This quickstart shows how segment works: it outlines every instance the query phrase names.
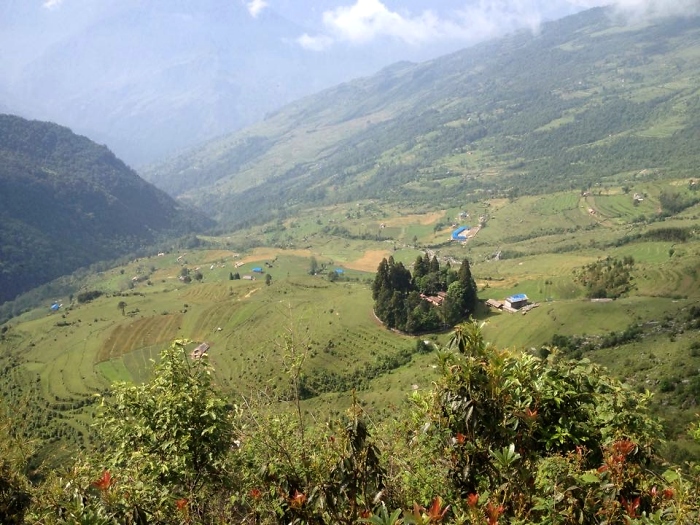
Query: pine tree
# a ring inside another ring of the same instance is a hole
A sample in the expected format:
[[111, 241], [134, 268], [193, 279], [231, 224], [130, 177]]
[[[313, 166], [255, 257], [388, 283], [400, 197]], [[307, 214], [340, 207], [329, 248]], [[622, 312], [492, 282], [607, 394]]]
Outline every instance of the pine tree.
[[425, 260], [422, 256], [418, 256], [415, 262], [414, 266], [413, 277], [414, 283], [427, 274], [429, 270], [429, 264], [426, 264]]
[[373, 300], [377, 301], [380, 296], [382, 291], [389, 288], [389, 267], [387, 259], [383, 258], [379, 265], [372, 288], [372, 294]]
[[477, 297], [477, 288], [471, 272], [469, 260], [465, 258], [458, 272], [458, 281], [461, 285], [463, 289], [463, 295], [462, 304], [464, 315], [469, 316], [475, 311], [478, 298]]
[[437, 256], [434, 256], [430, 262], [430, 273], [436, 273], [440, 271], [440, 267], [439, 262], [437, 258]]

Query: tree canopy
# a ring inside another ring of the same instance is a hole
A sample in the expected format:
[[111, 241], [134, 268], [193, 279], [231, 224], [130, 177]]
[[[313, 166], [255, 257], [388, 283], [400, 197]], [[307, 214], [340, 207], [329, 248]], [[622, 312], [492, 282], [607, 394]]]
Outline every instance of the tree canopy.
[[[394, 261], [393, 257], [384, 258], [379, 265], [372, 288], [376, 316], [390, 328], [395, 328], [410, 333], [418, 333], [439, 329], [445, 326], [453, 325], [467, 318], [474, 312], [477, 301], [476, 285], [472, 276], [469, 261], [464, 259], [458, 271], [454, 271], [448, 263], [441, 268], [436, 256], [430, 258], [427, 253], [416, 258], [413, 275], [401, 262]], [[427, 297], [433, 297], [433, 302], [428, 301]]]

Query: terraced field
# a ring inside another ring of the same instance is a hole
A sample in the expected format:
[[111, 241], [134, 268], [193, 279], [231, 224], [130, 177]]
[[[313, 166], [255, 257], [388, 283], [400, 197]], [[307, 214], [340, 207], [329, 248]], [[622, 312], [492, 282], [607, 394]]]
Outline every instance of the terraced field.
[[[295, 351], [305, 354], [304, 372], [321, 391], [304, 404], [332, 412], [348, 404], [348, 393], [333, 389], [359, 388], [362, 401], [388, 415], [386, 401], [399, 403], [410, 390], [426, 385], [435, 374], [433, 357], [415, 354], [415, 339], [388, 331], [373, 318], [370, 283], [380, 258], [392, 256], [409, 267], [422, 252], [412, 242], [435, 244], [434, 250], [443, 261], [470, 258], [480, 297], [500, 299], [522, 292], [541, 305], [526, 315], [479, 311], [480, 318], [486, 320], [485, 336], [499, 346], [530, 349], [548, 343], [553, 335], [605, 334], [638, 323], [652, 323], [678, 315], [700, 300], [698, 268], [700, 241], [696, 233], [686, 244], [646, 240], [617, 242], [635, 232], [661, 227], [698, 228], [697, 208], [643, 229], [634, 223], [642, 206], [627, 208], [625, 194], [593, 196], [602, 217], [592, 217], [576, 190], [552, 195], [493, 201], [465, 207], [470, 215], [488, 215], [487, 226], [466, 244], [446, 242], [451, 226], [435, 233], [434, 225], [464, 211], [460, 208], [416, 213], [380, 211], [374, 203], [362, 203], [358, 220], [356, 205], [311, 212], [286, 226], [288, 249], [269, 246], [238, 250], [237, 244], [259, 243], [274, 235], [278, 224], [208, 240], [233, 249], [201, 250], [143, 259], [86, 278], [82, 289], [99, 289], [105, 295], [85, 305], [59, 297], [65, 306], [54, 314], [47, 305], [12, 321], [2, 336], [0, 388], [10, 402], [31, 398], [32, 408], [42, 414], [35, 423], [49, 444], [67, 440], [86, 445], [97, 393], [104, 393], [113, 381], [145, 381], [161, 348], [177, 337], [208, 343], [217, 382], [233, 396], [255, 393], [284, 398], [289, 389], [287, 336], [295, 336]], [[578, 268], [607, 256], [634, 258], [634, 288], [628, 296], [609, 303], [592, 303], [584, 298], [584, 289], [575, 281]], [[326, 228], [333, 221], [345, 221], [350, 232], [371, 221], [385, 222], [398, 238], [388, 241], [329, 235]], [[308, 275], [312, 256], [329, 270], [345, 269], [338, 282], [329, 282], [326, 274]], [[269, 286], [261, 275], [256, 281], [228, 279], [231, 273], [249, 274], [258, 265], [273, 278]], [[204, 279], [186, 284], [177, 279], [184, 267], [201, 271]], [[148, 281], [130, 282], [134, 275], [149, 275]], [[656, 195], [665, 188], [660, 182], [649, 191]], [[445, 334], [425, 336], [445, 341]], [[125, 316], [118, 305], [126, 302]]]
[[658, 204], [652, 198], [647, 198], [635, 205], [633, 195], [629, 194], [619, 194], [615, 195], [600, 195], [590, 198], [591, 206], [604, 218], [613, 220], [619, 224], [625, 224], [638, 218], [644, 216], [652, 216], [657, 212]]
[[145, 347], [166, 344], [177, 338], [182, 322], [183, 314], [171, 314], [140, 319], [115, 327], [102, 345], [96, 357], [96, 363], [109, 360]]

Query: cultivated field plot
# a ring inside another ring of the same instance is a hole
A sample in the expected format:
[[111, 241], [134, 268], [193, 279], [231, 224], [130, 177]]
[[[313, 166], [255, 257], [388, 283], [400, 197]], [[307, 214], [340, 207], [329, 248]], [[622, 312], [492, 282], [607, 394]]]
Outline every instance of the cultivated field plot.
[[600, 218], [613, 220], [618, 224], [625, 224], [643, 216], [653, 216], [658, 210], [658, 203], [649, 198], [639, 201], [635, 206], [635, 201], [632, 194], [618, 194], [616, 195], [599, 195], [589, 198], [589, 202]]
[[182, 322], [183, 313], [173, 315], [163, 315], [140, 319], [115, 327], [101, 347], [96, 357], [96, 363], [116, 358], [140, 348], [167, 343], [177, 338]]
[[479, 234], [479, 239], [485, 243], [497, 246], [545, 236], [577, 231], [592, 225], [597, 221], [580, 210], [579, 196], [574, 192], [541, 197], [522, 197], [496, 210], [490, 212], [486, 227]]

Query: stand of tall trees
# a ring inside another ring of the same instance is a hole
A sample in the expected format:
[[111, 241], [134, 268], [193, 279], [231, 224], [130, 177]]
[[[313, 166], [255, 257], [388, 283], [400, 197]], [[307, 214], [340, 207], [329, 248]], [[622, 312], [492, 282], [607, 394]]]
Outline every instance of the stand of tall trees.
[[[448, 262], [442, 269], [436, 256], [431, 259], [426, 253], [415, 260], [413, 275], [401, 262], [396, 262], [392, 257], [384, 258], [379, 265], [373, 286], [373, 294], [375, 314], [390, 328], [395, 328], [408, 333], [416, 333], [434, 330], [447, 326], [456, 324], [468, 317], [474, 312], [477, 300], [477, 291], [468, 260], [464, 259], [458, 271], [453, 270]], [[435, 296], [441, 292], [445, 294], [441, 306], [436, 307], [421, 296]]]

